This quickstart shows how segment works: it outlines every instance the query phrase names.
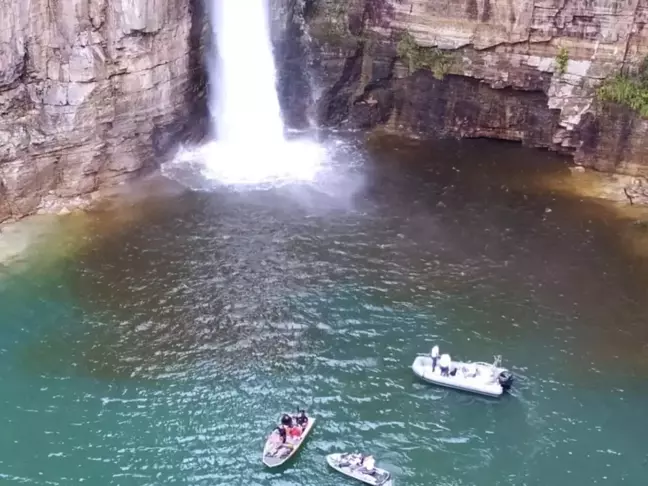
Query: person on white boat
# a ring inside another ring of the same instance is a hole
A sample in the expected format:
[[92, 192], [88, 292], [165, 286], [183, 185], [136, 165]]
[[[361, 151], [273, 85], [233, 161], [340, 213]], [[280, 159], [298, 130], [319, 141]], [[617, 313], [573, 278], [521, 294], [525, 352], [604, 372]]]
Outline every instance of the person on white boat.
[[287, 435], [286, 430], [283, 425], [281, 425], [276, 427], [276, 431], [278, 435], [279, 440], [277, 441], [281, 444], [285, 444]]
[[287, 429], [287, 433], [290, 438], [298, 439], [301, 437], [303, 430], [300, 426], [294, 426]]
[[362, 466], [364, 470], [367, 474], [373, 475], [375, 472], [375, 460], [372, 455], [365, 457], [362, 463]]
[[292, 427], [293, 425], [293, 420], [291, 416], [287, 414], [283, 414], [283, 415], [281, 418], [281, 424], [286, 427]]
[[477, 366], [471, 363], [466, 365], [463, 371], [464, 372], [464, 376], [467, 377], [472, 378], [477, 376], [478, 372]]
[[437, 363], [439, 356], [439, 347], [435, 345], [432, 349], [430, 355], [431, 353], [432, 365], [432, 371], [434, 372], [436, 368]]
[[350, 454], [345, 454], [341, 456], [339, 461], [339, 465], [343, 467], [351, 467], [355, 468], [361, 466], [363, 459], [362, 454], [356, 453], [348, 453]]
[[449, 374], [451, 363], [451, 358], [449, 354], [444, 354], [440, 356], [439, 362], [439, 366], [441, 371], [441, 375], [444, 376], [448, 376]]
[[350, 454], [348, 458], [349, 464], [353, 466], [359, 466], [363, 463], [363, 458], [362, 454], [356, 453], [354, 454]]
[[308, 423], [308, 418], [306, 414], [305, 410], [300, 410], [298, 415], [296, 418], [297, 425], [305, 429]]

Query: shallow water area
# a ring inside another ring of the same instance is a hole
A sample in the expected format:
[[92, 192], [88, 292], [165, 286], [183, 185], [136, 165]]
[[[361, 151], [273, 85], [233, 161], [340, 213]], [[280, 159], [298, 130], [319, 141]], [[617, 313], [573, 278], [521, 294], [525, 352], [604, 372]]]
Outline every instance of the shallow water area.
[[84, 243], [85, 230], [88, 220], [88, 215], [80, 211], [64, 215], [42, 214], [29, 216], [16, 222], [6, 223], [0, 227], [0, 265], [4, 272], [13, 272], [30, 265], [40, 264], [44, 266], [74, 255]]
[[[29, 261], [21, 272], [6, 274], [0, 295], [4, 319], [0, 332], [3, 396], [0, 411], [6, 422], [0, 445], [0, 476], [6, 484], [207, 485], [341, 485], [349, 481], [326, 467], [326, 453], [350, 449], [370, 452], [394, 474], [397, 485], [643, 484], [647, 468], [643, 431], [648, 365], [645, 263], [618, 251], [615, 226], [592, 217], [586, 203], [558, 195], [527, 190], [541, 173], [567, 170], [560, 158], [512, 145], [481, 141], [405, 143], [384, 139], [365, 148], [361, 139], [331, 135], [322, 142], [329, 152], [328, 171], [315, 182], [237, 187], [216, 184], [198, 191], [173, 190], [131, 201], [127, 215], [119, 205], [93, 214], [80, 247], [45, 268]], [[434, 342], [456, 357], [489, 361], [498, 353], [517, 376], [512, 395], [495, 400], [430, 387], [416, 380], [410, 368], [416, 354], [429, 351]], [[262, 466], [263, 441], [281, 412], [305, 406], [318, 420], [312, 436], [291, 465], [273, 473]], [[189, 165], [183, 175], [197, 180], [201, 173]]]

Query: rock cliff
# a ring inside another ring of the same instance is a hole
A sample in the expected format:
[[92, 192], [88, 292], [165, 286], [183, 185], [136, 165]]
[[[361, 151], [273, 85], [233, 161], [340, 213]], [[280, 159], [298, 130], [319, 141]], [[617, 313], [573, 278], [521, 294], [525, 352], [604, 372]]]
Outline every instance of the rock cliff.
[[[378, 127], [423, 136], [449, 135], [500, 138], [573, 154], [577, 164], [640, 178], [631, 195], [648, 193], [641, 181], [648, 176], [648, 121], [627, 108], [597, 101], [594, 93], [603, 80], [622, 71], [633, 71], [648, 52], [648, 5], [635, 0], [272, 0], [279, 29], [274, 30], [280, 77], [280, 95], [292, 125], [306, 125], [313, 118], [323, 125], [368, 128]], [[101, 187], [113, 185], [153, 168], [178, 136], [187, 135], [205, 111], [202, 51], [208, 40], [202, 0], [77, 0], [68, 2], [47, 0], [0, 0], [0, 222], [70, 202], [78, 204]]]
[[[620, 72], [635, 69], [648, 52], [648, 4], [635, 0], [338, 0], [293, 0], [306, 22], [303, 37], [309, 44], [312, 57], [309, 61], [314, 84], [318, 87], [317, 114], [322, 124], [367, 128], [381, 126], [393, 130], [426, 136], [441, 134], [508, 139], [572, 154], [578, 164], [602, 170], [644, 177], [648, 175], [648, 122], [629, 109], [596, 101], [596, 90], [602, 81]], [[294, 71], [304, 69], [292, 60]]]
[[0, 221], [56, 207], [65, 202], [77, 202], [102, 187], [116, 184], [153, 166], [155, 157], [163, 153], [174, 138], [187, 128], [188, 115], [204, 88], [200, 56], [205, 32], [201, 0], [85, 0], [81, 1], [23, 0], [0, 0], [0, 176]]

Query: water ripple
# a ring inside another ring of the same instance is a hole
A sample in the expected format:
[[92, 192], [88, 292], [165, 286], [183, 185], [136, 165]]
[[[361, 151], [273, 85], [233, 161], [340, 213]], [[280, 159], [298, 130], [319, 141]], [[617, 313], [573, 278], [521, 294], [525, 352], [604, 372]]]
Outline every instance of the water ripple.
[[[628, 484], [644, 475], [641, 423], [645, 401], [644, 368], [625, 365], [640, 362], [645, 312], [619, 283], [624, 273], [603, 272], [601, 260], [576, 225], [565, 225], [559, 238], [533, 219], [534, 211], [500, 194], [485, 194], [445, 173], [430, 182], [428, 173], [405, 171], [388, 163], [373, 166], [364, 191], [337, 201], [334, 190], [303, 203], [293, 189], [185, 194], [138, 226], [97, 238], [53, 278], [28, 278], [3, 286], [3, 337], [5, 444], [0, 460], [0, 477], [8, 483], [65, 484], [76, 482], [124, 485], [190, 484], [194, 485], [339, 484], [345, 481], [326, 467], [324, 454], [341, 450], [369, 451], [393, 471], [398, 484], [423, 485], [595, 484], [607, 476]], [[409, 367], [416, 353], [428, 351], [434, 341], [457, 356], [487, 360], [499, 353], [518, 377], [512, 395], [495, 400], [429, 387], [414, 378]], [[319, 419], [311, 438], [292, 466], [275, 473], [264, 469], [259, 458], [265, 437], [282, 411], [306, 407]], [[610, 293], [602, 300], [599, 283]]]

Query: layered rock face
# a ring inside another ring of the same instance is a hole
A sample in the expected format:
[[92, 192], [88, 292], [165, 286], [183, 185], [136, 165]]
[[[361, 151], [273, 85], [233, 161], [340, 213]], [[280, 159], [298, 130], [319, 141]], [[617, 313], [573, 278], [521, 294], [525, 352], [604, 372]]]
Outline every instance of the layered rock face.
[[153, 166], [156, 157], [167, 149], [173, 138], [185, 129], [189, 114], [204, 90], [200, 57], [205, 31], [201, 0], [76, 0], [64, 1], [38, 0], [0, 0], [0, 164], [0, 221], [22, 216], [80, 198], [102, 187], [119, 183]]
[[364, 127], [380, 126], [421, 135], [448, 134], [502, 138], [573, 154], [577, 163], [603, 170], [646, 176], [648, 172], [648, 124], [628, 109], [607, 106], [595, 101], [595, 92], [603, 79], [635, 66], [648, 54], [648, 4], [635, 0], [463, 0], [449, 2], [439, 0], [305, 0], [303, 4], [314, 56], [311, 70], [322, 93], [318, 103], [319, 121], [325, 124]]
[[[648, 6], [638, 0], [325, 0], [273, 0], [281, 99], [291, 125], [306, 125], [312, 118], [321, 124], [366, 128], [378, 127], [424, 136], [449, 135], [501, 138], [570, 153], [579, 164], [612, 172], [648, 177], [648, 122], [626, 108], [598, 103], [593, 95], [602, 80], [624, 69], [633, 69], [648, 52]], [[0, 0], [0, 222], [80, 199], [103, 187], [113, 185], [151, 169], [176, 139], [203, 118], [205, 81], [201, 55], [208, 38], [202, 0], [30, 0]]]

